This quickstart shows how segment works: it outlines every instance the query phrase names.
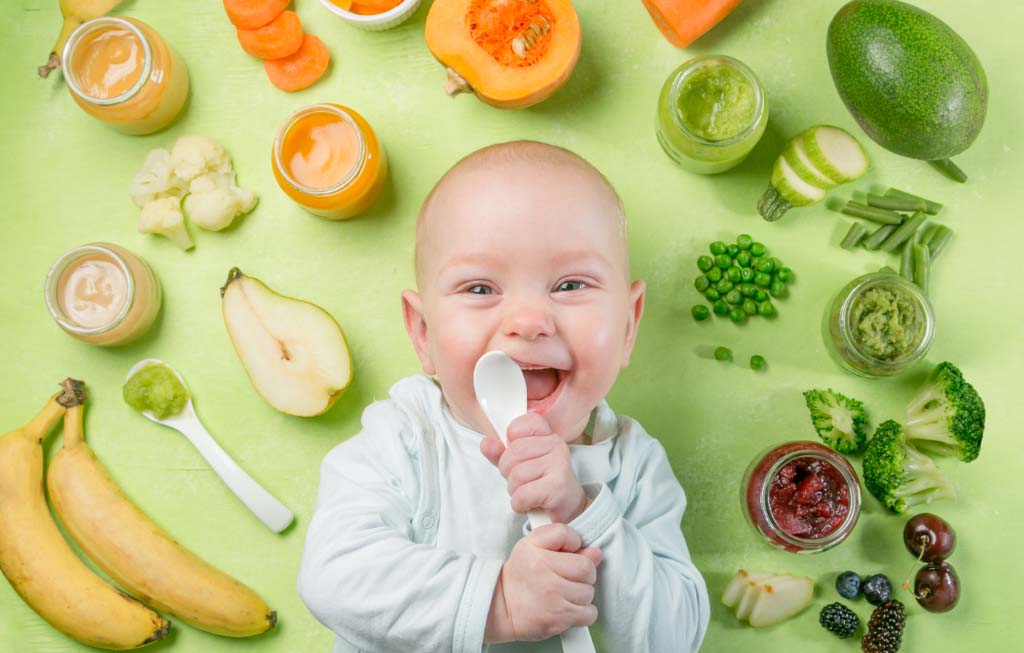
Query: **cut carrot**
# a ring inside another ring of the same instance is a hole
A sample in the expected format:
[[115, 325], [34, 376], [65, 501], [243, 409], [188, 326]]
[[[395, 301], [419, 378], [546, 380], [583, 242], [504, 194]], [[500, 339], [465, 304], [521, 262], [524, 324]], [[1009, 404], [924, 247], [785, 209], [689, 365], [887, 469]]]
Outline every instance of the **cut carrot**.
[[364, 15], [374, 15], [386, 12], [401, 4], [402, 0], [353, 0], [349, 9], [353, 13]]
[[290, 4], [290, 0], [223, 0], [224, 7], [229, 19], [237, 28], [251, 30], [257, 29], [266, 25], [278, 17]]
[[300, 48], [290, 56], [278, 59], [264, 60], [265, 72], [273, 84], [280, 89], [291, 92], [301, 90], [315, 83], [326, 72], [330, 59], [330, 55], [328, 49], [320, 39], [310, 34], [305, 34]]
[[686, 47], [712, 28], [728, 15], [743, 0], [641, 0], [659, 29], [670, 42], [678, 47]]
[[286, 10], [268, 24], [255, 30], [237, 30], [237, 37], [244, 51], [250, 55], [259, 59], [279, 59], [293, 54], [301, 47], [304, 35], [300, 18], [295, 12]]
[[333, 4], [339, 7], [344, 10], [351, 10], [353, 2], [353, 0], [328, 0]]

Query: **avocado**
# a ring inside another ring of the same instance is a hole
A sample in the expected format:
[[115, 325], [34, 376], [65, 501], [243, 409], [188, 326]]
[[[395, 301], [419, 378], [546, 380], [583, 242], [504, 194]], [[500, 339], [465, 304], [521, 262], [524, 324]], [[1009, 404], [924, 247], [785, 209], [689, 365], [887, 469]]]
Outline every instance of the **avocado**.
[[866, 133], [883, 147], [900, 155], [923, 160], [947, 159], [967, 149], [980, 132], [986, 115], [988, 88], [985, 73], [977, 57], [965, 41], [947, 25], [928, 12], [896, 0], [853, 0], [842, 7], [832, 20], [827, 33], [827, 54], [833, 80], [843, 102]]

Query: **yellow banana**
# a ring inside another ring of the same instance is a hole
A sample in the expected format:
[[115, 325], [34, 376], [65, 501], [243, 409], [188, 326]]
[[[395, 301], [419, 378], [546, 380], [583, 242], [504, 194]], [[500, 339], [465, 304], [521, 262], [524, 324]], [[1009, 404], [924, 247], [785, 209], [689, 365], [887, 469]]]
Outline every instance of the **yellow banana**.
[[55, 511], [71, 536], [86, 554], [118, 584], [148, 605], [205, 631], [227, 636], [242, 637], [259, 634], [274, 626], [277, 616], [256, 593], [238, 581], [192, 554], [164, 532], [137, 506], [117, 486], [84, 440], [83, 425], [83, 405], [69, 407], [64, 422], [64, 443], [50, 463], [47, 476], [48, 491]]
[[82, 563], [61, 535], [48, 510], [43, 493], [43, 462], [42, 439], [69, 407], [85, 400], [82, 383], [69, 379], [64, 382], [64, 391], [55, 395], [32, 421], [0, 438], [0, 569], [20, 596], [44, 619], [57, 629], [80, 642], [94, 647], [115, 650], [137, 648], [165, 638], [170, 623], [131, 597], [108, 584]]
[[59, 4], [63, 20], [62, 27], [57, 40], [52, 49], [48, 60], [46, 64], [38, 68], [39, 77], [47, 78], [52, 70], [61, 66], [62, 50], [72, 32], [85, 21], [104, 16], [123, 0], [60, 0]]

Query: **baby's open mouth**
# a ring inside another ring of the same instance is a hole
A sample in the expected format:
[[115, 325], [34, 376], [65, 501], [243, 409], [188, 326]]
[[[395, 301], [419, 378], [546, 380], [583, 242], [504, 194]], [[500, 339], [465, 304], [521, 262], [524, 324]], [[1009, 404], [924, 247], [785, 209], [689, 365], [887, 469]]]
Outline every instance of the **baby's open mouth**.
[[561, 393], [568, 371], [559, 369], [547, 367], [533, 367], [525, 365], [521, 365], [526, 383], [527, 391], [527, 406], [529, 411], [544, 415], [554, 404]]

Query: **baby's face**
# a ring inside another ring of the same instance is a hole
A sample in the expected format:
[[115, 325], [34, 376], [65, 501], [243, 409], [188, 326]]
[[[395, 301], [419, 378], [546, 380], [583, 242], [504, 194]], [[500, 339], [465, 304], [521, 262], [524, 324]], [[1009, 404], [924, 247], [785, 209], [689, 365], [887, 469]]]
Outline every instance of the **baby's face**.
[[572, 442], [581, 435], [591, 411], [611, 388], [620, 369], [628, 363], [642, 310], [644, 285], [641, 281], [630, 283], [625, 239], [616, 199], [590, 172], [567, 165], [504, 162], [459, 172], [434, 195], [420, 243], [420, 292], [405, 291], [403, 298], [406, 325], [426, 373], [435, 374], [456, 420], [481, 433], [494, 434], [477, 403], [473, 387], [473, 370], [478, 359], [489, 350], [503, 350], [526, 372], [529, 410], [545, 416], [555, 432]]

